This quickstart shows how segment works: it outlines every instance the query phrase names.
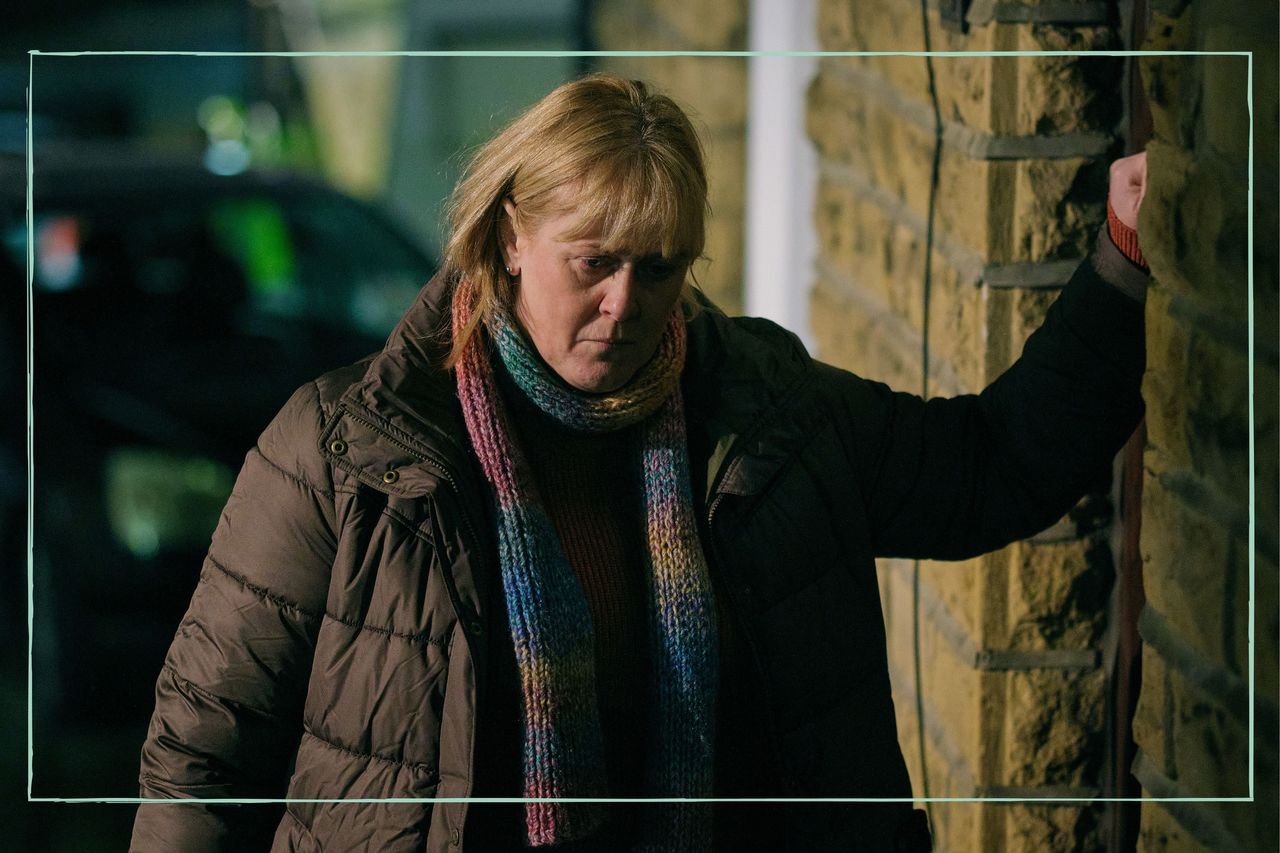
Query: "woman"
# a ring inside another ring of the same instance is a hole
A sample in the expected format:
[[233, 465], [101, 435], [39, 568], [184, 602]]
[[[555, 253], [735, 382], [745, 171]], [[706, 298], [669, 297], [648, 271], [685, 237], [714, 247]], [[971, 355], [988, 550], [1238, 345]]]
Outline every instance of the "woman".
[[[896, 734], [873, 557], [966, 558], [1036, 532], [1064, 514], [1129, 435], [1142, 413], [1144, 271], [1115, 248], [1113, 233], [1137, 260], [1135, 236], [1115, 216], [1015, 365], [980, 395], [926, 402], [811, 360], [794, 337], [765, 321], [726, 317], [690, 289], [690, 263], [702, 253], [707, 189], [700, 143], [680, 108], [637, 83], [599, 74], [559, 87], [479, 150], [454, 195], [445, 269], [425, 287], [378, 355], [300, 388], [249, 454], [162, 672], [141, 774], [143, 797], [292, 798], [287, 807], [144, 803], [134, 824], [136, 850], [302, 850], [492, 850], [929, 849], [921, 814], [903, 803], [750, 805], [565, 803], [560, 797], [911, 797]], [[1113, 166], [1114, 207], [1133, 227], [1143, 185], [1141, 159]], [[458, 800], [479, 796], [530, 797], [530, 802], [494, 806]]]

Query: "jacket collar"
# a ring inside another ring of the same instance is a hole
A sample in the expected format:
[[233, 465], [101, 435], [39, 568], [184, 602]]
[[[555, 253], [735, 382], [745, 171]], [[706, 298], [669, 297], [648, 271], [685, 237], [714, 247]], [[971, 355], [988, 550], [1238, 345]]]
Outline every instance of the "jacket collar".
[[797, 446], [804, 423], [787, 414], [812, 375], [812, 360], [797, 337], [768, 320], [742, 317], [730, 318], [700, 296], [703, 310], [689, 322], [689, 354], [682, 382], [690, 445], [701, 446], [706, 457], [705, 479], [700, 483], [708, 503], [715, 493], [746, 495], [758, 494], [784, 464], [788, 449]]
[[430, 492], [442, 481], [464, 477], [470, 466], [469, 443], [457, 396], [454, 372], [443, 367], [448, 351], [449, 286], [445, 274], [437, 273], [422, 289], [389, 336], [382, 350], [373, 357], [361, 379], [349, 387], [339, 400], [337, 414], [322, 436], [322, 453], [372, 488], [409, 498]]
[[[322, 452], [368, 485], [392, 494], [411, 496], [431, 492], [440, 481], [467, 475], [474, 465], [452, 371], [442, 368], [448, 352], [449, 280], [439, 272], [421, 290], [363, 376], [340, 398], [339, 412], [322, 437]], [[702, 310], [688, 323], [689, 347], [682, 383], [690, 445], [701, 495], [709, 500], [713, 491], [740, 495], [757, 494], [781, 466], [804, 425], [794, 418], [782, 417], [811, 374], [811, 361], [797, 337], [766, 320], [727, 317], [701, 295]], [[334, 440], [341, 440], [341, 454], [334, 454]]]

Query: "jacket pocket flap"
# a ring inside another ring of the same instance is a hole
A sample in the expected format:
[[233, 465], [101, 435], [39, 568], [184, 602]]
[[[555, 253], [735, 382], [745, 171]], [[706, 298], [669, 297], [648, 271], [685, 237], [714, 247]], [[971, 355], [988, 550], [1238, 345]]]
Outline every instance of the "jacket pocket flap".
[[411, 439], [402, 437], [379, 425], [368, 413], [352, 411], [344, 406], [339, 408], [333, 420], [320, 435], [320, 450], [330, 463], [356, 477], [360, 482], [386, 494], [409, 498], [421, 497], [433, 493], [445, 475], [439, 466], [411, 444]]

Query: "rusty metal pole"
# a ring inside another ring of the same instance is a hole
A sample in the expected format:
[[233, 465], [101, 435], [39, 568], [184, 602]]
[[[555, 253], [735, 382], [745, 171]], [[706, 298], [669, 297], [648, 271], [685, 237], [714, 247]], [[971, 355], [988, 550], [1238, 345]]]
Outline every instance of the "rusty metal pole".
[[[1118, 571], [1118, 634], [1112, 686], [1112, 743], [1110, 791], [1113, 797], [1141, 797], [1141, 786], [1129, 770], [1137, 750], [1131, 730], [1141, 684], [1142, 662], [1142, 642], [1137, 630], [1138, 619], [1145, 602], [1140, 544], [1143, 474], [1143, 456], [1146, 440], [1145, 420], [1139, 424], [1122, 451], [1119, 513], [1121, 528]], [[1137, 59], [1130, 56], [1126, 155], [1144, 150], [1151, 133], [1152, 121]], [[1110, 850], [1128, 852], [1136, 850], [1140, 820], [1140, 803], [1113, 803], [1111, 811]], [[1149, 13], [1147, 0], [1133, 0], [1126, 42], [1128, 48], [1137, 49], [1145, 37]]]

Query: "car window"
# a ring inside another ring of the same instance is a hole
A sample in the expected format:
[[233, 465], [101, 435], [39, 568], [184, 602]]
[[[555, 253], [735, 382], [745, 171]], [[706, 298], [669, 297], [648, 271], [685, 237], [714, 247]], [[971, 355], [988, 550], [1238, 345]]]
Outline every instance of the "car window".
[[[271, 197], [264, 195], [231, 196], [187, 204], [96, 206], [91, 209], [38, 211], [35, 221], [34, 286], [37, 294], [63, 294], [62, 303], [92, 305], [76, 316], [93, 323], [99, 310], [155, 310], [174, 320], [186, 315], [207, 322], [234, 315], [281, 316], [306, 319], [325, 326], [349, 329], [379, 338], [386, 335], [430, 274], [426, 260], [368, 211], [342, 197], [316, 191]], [[25, 266], [25, 225], [17, 225], [5, 234], [5, 246], [15, 265]]]
[[342, 316], [357, 329], [370, 334], [385, 335], [409, 306], [430, 273], [400, 239], [365, 211], [340, 196], [328, 196], [303, 204], [292, 204], [286, 209], [295, 239], [300, 276], [312, 289], [313, 310], [320, 316]]

